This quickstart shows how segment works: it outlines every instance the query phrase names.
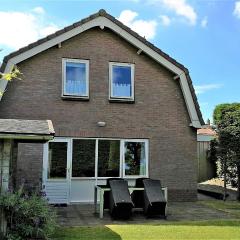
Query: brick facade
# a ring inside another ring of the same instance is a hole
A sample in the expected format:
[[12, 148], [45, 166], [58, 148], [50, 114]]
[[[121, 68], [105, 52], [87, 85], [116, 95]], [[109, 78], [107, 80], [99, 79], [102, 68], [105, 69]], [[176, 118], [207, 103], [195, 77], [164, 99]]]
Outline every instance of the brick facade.
[[[149, 161], [150, 177], [161, 179], [162, 183], [169, 188], [170, 199], [177, 200], [196, 200], [196, 154], [197, 148], [196, 129], [189, 127], [190, 121], [179, 82], [173, 79], [173, 74], [144, 54], [137, 55], [137, 49], [107, 29], [96, 28], [87, 31], [63, 43], [61, 48], [53, 47], [19, 64], [19, 68], [23, 74], [23, 80], [11, 82], [0, 104], [0, 118], [45, 119], [52, 119], [57, 136], [131, 138], [149, 138]], [[62, 83], [62, 57], [67, 58], [89, 59], [90, 63], [89, 76], [90, 86], [90, 101], [71, 101], [61, 99]], [[109, 93], [108, 71], [109, 61], [135, 63], [135, 103], [110, 103], [108, 99]], [[37, 171], [41, 172], [41, 158], [35, 158]], [[31, 165], [30, 156], [33, 152], [29, 150], [28, 161], [24, 162], [27, 172], [27, 165]], [[102, 128], [97, 127], [97, 121], [106, 121], [106, 126]]]
[[34, 187], [34, 189], [38, 190], [41, 185], [42, 179], [43, 154], [43, 144], [39, 143], [18, 143], [18, 152], [17, 156], [16, 173], [16, 186], [18, 189], [23, 183], [25, 187], [30, 188]]

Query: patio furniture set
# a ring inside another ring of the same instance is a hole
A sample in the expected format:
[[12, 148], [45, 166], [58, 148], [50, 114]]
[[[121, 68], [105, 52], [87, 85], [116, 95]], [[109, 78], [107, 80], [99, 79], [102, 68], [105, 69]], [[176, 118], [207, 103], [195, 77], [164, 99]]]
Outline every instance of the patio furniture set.
[[99, 199], [99, 217], [103, 219], [103, 214], [105, 209], [109, 210], [111, 216], [115, 219], [127, 219], [131, 217], [133, 210], [143, 210], [144, 214], [148, 217], [157, 216], [166, 218], [167, 214], [167, 188], [162, 188], [160, 180], [156, 180], [144, 178], [140, 178], [136, 180], [136, 186], [128, 186], [128, 182], [126, 180], [117, 178], [111, 178], [107, 180], [107, 185], [96, 185], [94, 195], [95, 213], [97, 213], [97, 202], [98, 193], [100, 194]]

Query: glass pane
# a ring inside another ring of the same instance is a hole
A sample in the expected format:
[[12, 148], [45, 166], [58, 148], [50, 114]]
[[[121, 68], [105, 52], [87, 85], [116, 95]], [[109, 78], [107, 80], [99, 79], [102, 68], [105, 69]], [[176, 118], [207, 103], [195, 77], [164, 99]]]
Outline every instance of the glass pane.
[[48, 168], [48, 178], [55, 179], [62, 179], [66, 178], [67, 166], [67, 142], [51, 142], [49, 143]]
[[99, 140], [98, 149], [98, 177], [119, 177], [120, 156], [120, 141], [118, 140]]
[[145, 143], [143, 142], [125, 142], [125, 175], [139, 175], [146, 176], [146, 158]]
[[113, 65], [112, 68], [112, 92], [113, 96], [111, 97], [130, 97], [132, 96], [131, 79], [131, 66], [119, 66]]
[[65, 90], [65, 94], [82, 96], [86, 96], [87, 94], [87, 89], [86, 70], [86, 65], [85, 63], [67, 62], [66, 63], [66, 75]]
[[95, 175], [95, 144], [96, 140], [73, 139], [72, 166], [72, 177], [94, 177]]

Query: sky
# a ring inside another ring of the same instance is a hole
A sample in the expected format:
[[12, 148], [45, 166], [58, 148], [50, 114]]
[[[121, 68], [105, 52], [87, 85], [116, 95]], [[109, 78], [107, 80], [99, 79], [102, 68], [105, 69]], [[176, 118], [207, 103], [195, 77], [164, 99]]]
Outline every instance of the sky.
[[58, 30], [92, 14], [103, 9], [143, 36], [159, 48], [184, 65], [189, 70], [197, 96], [203, 116], [204, 120], [211, 119], [214, 108], [217, 104], [223, 103], [240, 102], [240, 0], [107, 0], [103, 1], [97, 0], [44, 0], [40, 1], [36, 0], [0, 0], [0, 63], [5, 55]]

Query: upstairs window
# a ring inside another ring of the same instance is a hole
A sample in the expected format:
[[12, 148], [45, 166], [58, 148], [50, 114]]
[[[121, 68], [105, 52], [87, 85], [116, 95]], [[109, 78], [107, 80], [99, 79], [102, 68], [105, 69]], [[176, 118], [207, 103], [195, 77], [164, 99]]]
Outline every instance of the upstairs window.
[[87, 60], [71, 59], [63, 59], [63, 97], [70, 97], [89, 98], [89, 61]]
[[122, 63], [115, 63], [111, 62], [110, 64], [109, 62], [109, 67], [110, 87], [110, 100], [134, 100], [134, 64]]

